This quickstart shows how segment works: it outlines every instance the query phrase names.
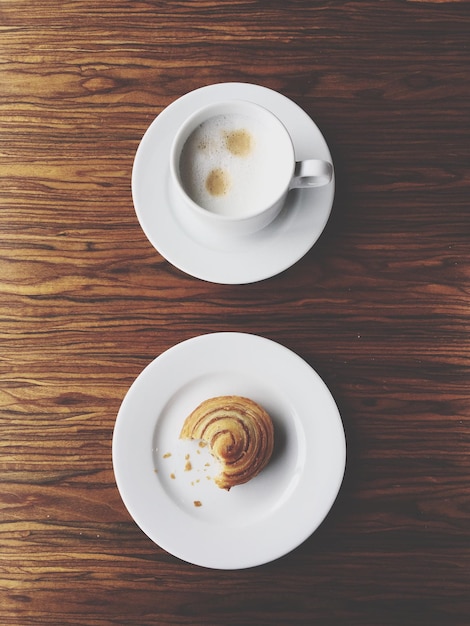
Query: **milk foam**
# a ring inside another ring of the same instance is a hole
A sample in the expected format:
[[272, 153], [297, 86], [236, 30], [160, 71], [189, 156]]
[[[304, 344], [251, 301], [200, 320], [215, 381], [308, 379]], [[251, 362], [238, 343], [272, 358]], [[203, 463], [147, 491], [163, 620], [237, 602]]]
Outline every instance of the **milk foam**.
[[211, 117], [196, 128], [186, 142], [183, 148], [180, 161], [180, 173], [183, 186], [187, 194], [200, 206], [212, 212], [233, 217], [243, 217], [254, 213], [270, 204], [273, 200], [273, 194], [277, 194], [277, 177], [284, 167], [271, 138], [271, 130], [259, 120], [238, 113]]

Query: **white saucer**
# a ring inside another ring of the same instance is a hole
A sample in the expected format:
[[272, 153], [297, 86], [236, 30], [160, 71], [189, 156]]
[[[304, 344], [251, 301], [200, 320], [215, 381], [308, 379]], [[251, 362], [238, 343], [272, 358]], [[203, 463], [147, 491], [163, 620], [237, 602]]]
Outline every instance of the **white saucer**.
[[334, 195], [334, 179], [324, 187], [290, 192], [285, 208], [274, 222], [259, 233], [227, 242], [207, 241], [197, 233], [190, 232], [182, 226], [176, 215], [169, 179], [169, 158], [171, 145], [177, 130], [186, 117], [199, 107], [217, 100], [246, 99], [262, 105], [274, 112], [285, 124], [292, 136], [297, 160], [316, 158], [332, 161], [329, 149], [319, 129], [311, 119], [298, 105], [279, 93], [261, 86], [242, 83], [222, 83], [201, 88], [184, 95], [164, 109], [148, 128], [137, 150], [132, 173], [132, 191], [135, 210], [142, 229], [153, 246], [174, 266], [190, 275], [210, 282], [228, 284], [241, 284], [254, 282], [271, 277], [285, 270], [302, 258], [315, 243], [325, 227], [331, 211]]
[[[255, 566], [274, 560], [296, 548], [316, 530], [329, 511], [338, 493], [345, 469], [346, 447], [341, 419], [334, 400], [324, 383], [312, 368], [296, 354], [279, 344], [258, 336], [240, 333], [214, 333], [193, 338], [170, 348], [148, 365], [132, 384], [122, 403], [116, 421], [113, 438], [113, 464], [117, 485], [125, 505], [138, 526], [158, 545], [180, 559], [197, 565], [219, 569], [237, 569]], [[219, 468], [206, 449], [198, 447], [197, 442], [179, 440], [179, 433], [185, 418], [201, 401], [210, 397], [231, 394], [247, 396], [264, 406], [273, 419], [275, 434], [274, 454], [265, 469], [248, 483], [234, 487], [228, 492], [217, 487], [213, 480]]]

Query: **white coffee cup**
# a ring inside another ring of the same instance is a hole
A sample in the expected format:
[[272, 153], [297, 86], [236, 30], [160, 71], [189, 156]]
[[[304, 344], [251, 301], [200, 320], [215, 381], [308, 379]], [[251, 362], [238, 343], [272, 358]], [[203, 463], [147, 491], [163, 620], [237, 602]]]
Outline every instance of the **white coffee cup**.
[[240, 99], [210, 104], [194, 112], [180, 127], [173, 142], [170, 159], [171, 181], [178, 218], [192, 229], [203, 229], [210, 235], [225, 235], [244, 236], [258, 231], [273, 221], [283, 208], [289, 191], [295, 188], [311, 188], [329, 184], [333, 174], [333, 165], [325, 160], [313, 159], [296, 162], [292, 140], [284, 124], [269, 110], [257, 104]]

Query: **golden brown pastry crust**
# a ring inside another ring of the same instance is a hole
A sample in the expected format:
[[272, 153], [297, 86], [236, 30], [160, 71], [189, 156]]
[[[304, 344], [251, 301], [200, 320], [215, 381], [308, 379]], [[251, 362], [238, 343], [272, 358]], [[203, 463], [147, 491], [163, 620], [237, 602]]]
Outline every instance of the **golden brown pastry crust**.
[[272, 454], [274, 442], [274, 431], [272, 421], [268, 413], [259, 405], [250, 399], [233, 395], [216, 397], [203, 401], [186, 419], [180, 434], [180, 439], [196, 439], [206, 442], [212, 454], [221, 463], [221, 471], [214, 481], [220, 488], [228, 490], [235, 485], [246, 483], [258, 474], [267, 464]]

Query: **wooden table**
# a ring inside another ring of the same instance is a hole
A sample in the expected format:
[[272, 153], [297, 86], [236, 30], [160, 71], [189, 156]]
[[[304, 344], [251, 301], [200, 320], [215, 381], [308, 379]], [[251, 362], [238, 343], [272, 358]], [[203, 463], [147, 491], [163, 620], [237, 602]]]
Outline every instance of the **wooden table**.
[[[0, 622], [4, 625], [198, 624], [203, 625], [297, 624], [381, 626], [388, 624], [462, 625], [470, 623], [470, 373], [469, 50], [470, 16], [469, 3], [432, 1], [348, 2], [167, 1], [3, 0], [0, 5], [0, 356], [1, 362], [0, 533]], [[348, 443], [347, 469], [340, 495], [322, 526], [296, 550], [276, 561], [247, 570], [219, 571], [186, 564], [162, 550], [141, 532], [125, 509], [115, 484], [110, 447], [116, 415], [129, 386], [147, 364], [172, 345], [200, 334], [227, 330], [258, 334], [281, 343], [303, 357], [327, 383], [340, 408]], [[171, 266], [149, 243], [137, 222], [129, 188], [134, 155], [147, 126], [166, 106], [194, 88], [234, 80], [274, 88], [298, 104], [318, 123], [333, 153], [338, 187], [330, 220], [319, 241], [303, 259], [282, 274], [254, 284], [231, 286], [200, 281]]]

